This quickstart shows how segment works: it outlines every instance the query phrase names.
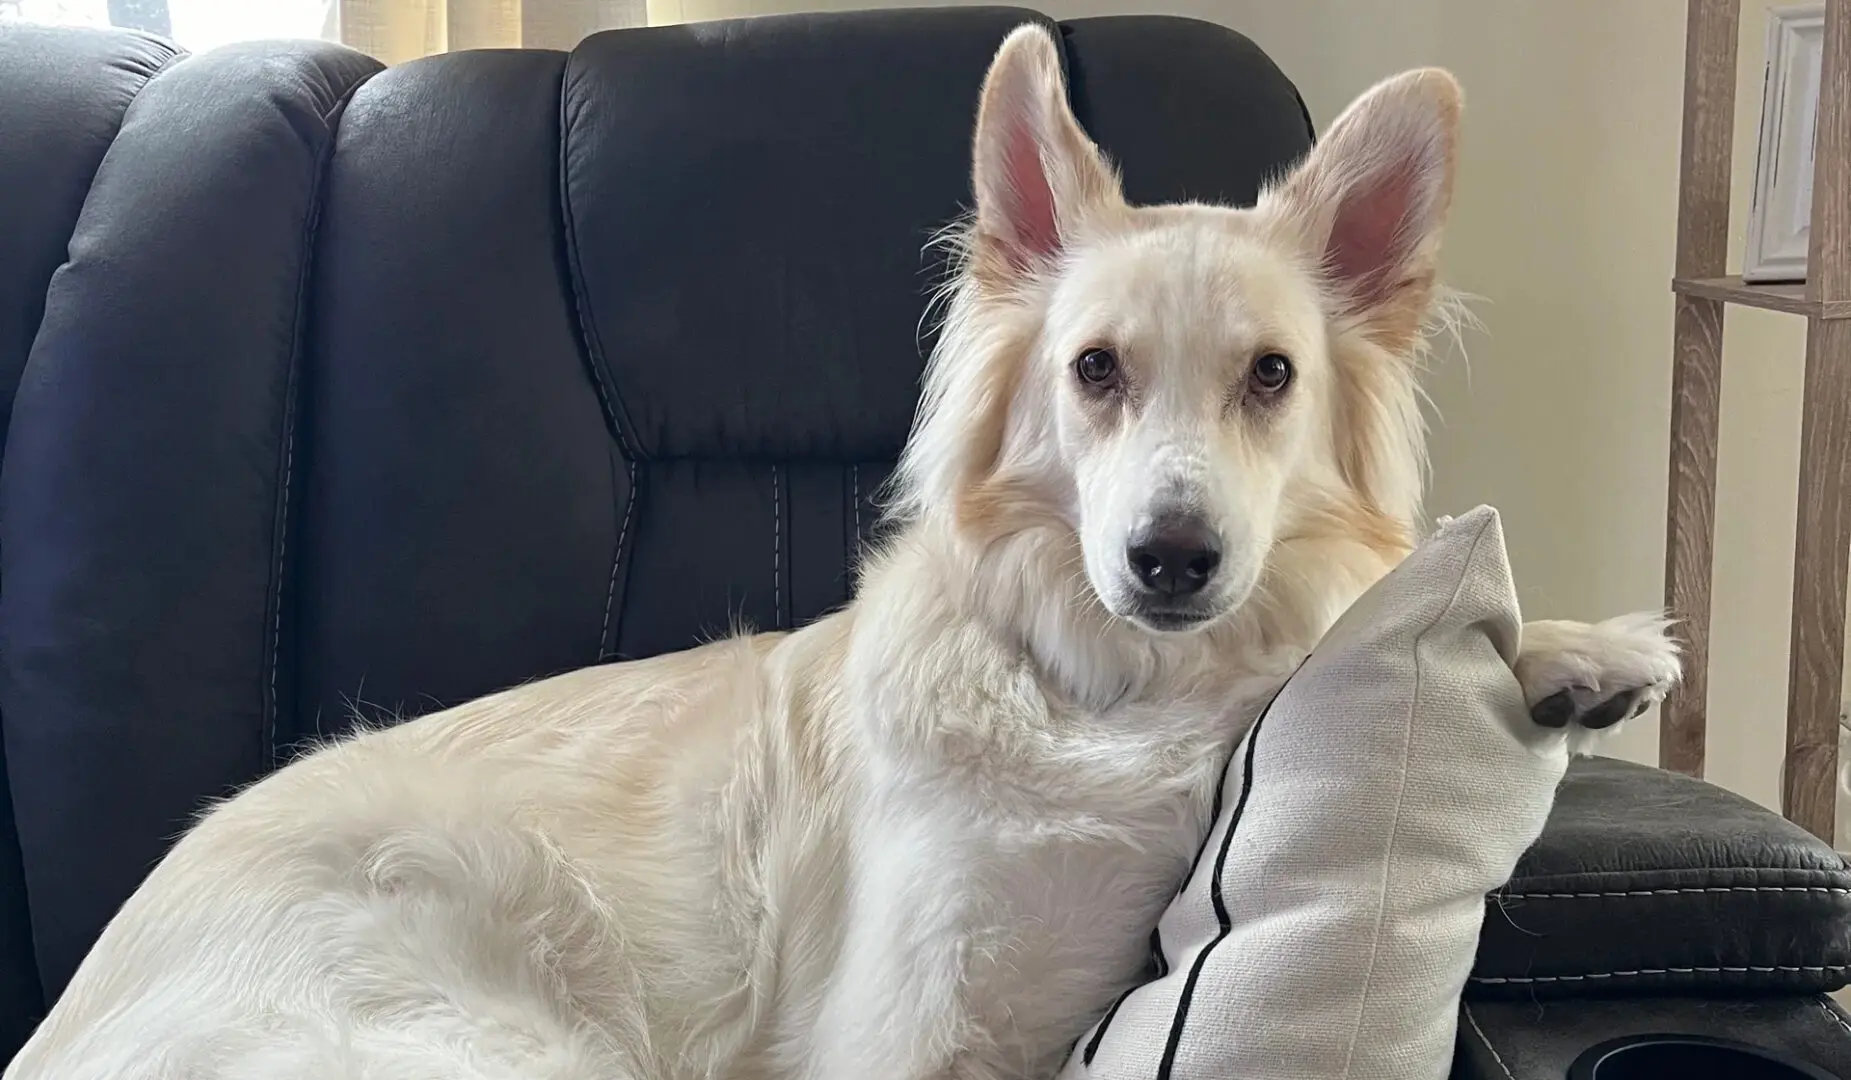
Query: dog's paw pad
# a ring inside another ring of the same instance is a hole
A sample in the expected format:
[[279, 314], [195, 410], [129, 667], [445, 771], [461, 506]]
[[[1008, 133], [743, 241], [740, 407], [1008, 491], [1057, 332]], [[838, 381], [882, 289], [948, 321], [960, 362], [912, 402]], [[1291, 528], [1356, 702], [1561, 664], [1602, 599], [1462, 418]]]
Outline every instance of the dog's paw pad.
[[1544, 728], [1559, 729], [1568, 727], [1571, 723], [1590, 730], [1604, 730], [1624, 721], [1636, 718], [1663, 697], [1663, 692], [1651, 687], [1638, 687], [1601, 698], [1596, 690], [1585, 687], [1575, 687], [1558, 691], [1544, 698], [1531, 707], [1531, 720]]
[[1543, 622], [1526, 624], [1516, 669], [1533, 722], [1546, 729], [1578, 729], [1588, 732], [1604, 731], [1637, 716], [1664, 699], [1682, 675], [1678, 646], [1670, 634], [1668, 621], [1658, 615], [1630, 615], [1595, 624], [1567, 622]]
[[1561, 690], [1543, 699], [1531, 707], [1531, 718], [1533, 722], [1543, 727], [1554, 729], [1565, 728], [1573, 718], [1575, 706], [1571, 690]]

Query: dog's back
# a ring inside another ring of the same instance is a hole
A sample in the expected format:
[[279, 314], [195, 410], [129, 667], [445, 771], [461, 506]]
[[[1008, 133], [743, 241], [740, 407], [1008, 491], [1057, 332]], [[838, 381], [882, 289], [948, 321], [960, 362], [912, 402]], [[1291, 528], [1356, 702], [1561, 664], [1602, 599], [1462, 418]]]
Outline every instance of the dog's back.
[[[810, 741], [821, 731], [788, 708], [804, 691], [787, 679], [794, 658], [812, 676], [839, 644], [840, 630], [828, 621], [800, 634], [743, 638], [676, 655], [568, 674], [327, 748], [283, 770], [212, 812], [179, 843], [113, 921], [51, 1015], [6, 1076], [90, 1080], [322, 1077], [649, 1077], [747, 1054], [769, 995], [779, 934], [838, 911], [839, 823], [823, 820], [840, 802], [842, 778], [828, 776], [830, 750]], [[771, 903], [800, 920], [769, 919]], [[756, 857], [778, 850], [781, 866]]]

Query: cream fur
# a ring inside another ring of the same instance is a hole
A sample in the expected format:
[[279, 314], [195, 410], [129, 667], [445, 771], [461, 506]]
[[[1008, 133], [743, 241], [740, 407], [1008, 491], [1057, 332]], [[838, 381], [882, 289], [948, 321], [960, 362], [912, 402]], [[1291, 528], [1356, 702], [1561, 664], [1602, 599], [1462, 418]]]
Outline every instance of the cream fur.
[[[977, 196], [897, 498], [898, 538], [872, 558], [853, 606], [806, 628], [568, 674], [325, 748], [209, 812], [124, 905], [7, 1080], [481, 1079], [1038, 1080], [1144, 966], [1147, 937], [1204, 832], [1219, 765], [1262, 701], [1352, 600], [1396, 563], [1414, 539], [1423, 464], [1415, 375], [1452, 171], [1458, 90], [1443, 72], [1414, 72], [1365, 95], [1310, 160], [1251, 210], [1126, 207], [1111, 172], [1066, 110], [1052, 39], [1030, 27], [1005, 42], [987, 85], [974, 149]], [[1122, 545], [1155, 491], [1211, 517], [1229, 545], [1204, 629], [1158, 633], [1123, 611]], [[1548, 625], [1527, 642], [1522, 672], [1531, 702], [1581, 686], [1587, 709], [1621, 691], [1660, 696], [1678, 671], [1661, 622]], [[1088, 404], [1073, 396], [1070, 356], [1101, 341], [1119, 348], [1142, 396]], [[1290, 395], [1260, 405], [1240, 395], [1257, 349], [1285, 350], [1298, 365]], [[1370, 212], [1398, 215], [1376, 277], [1345, 276], [1371, 247]]]

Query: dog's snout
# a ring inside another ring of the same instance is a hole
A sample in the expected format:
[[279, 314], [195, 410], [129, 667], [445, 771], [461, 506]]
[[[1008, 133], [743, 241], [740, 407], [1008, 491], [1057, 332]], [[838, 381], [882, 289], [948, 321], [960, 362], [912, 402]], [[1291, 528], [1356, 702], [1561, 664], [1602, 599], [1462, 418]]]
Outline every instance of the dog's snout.
[[1220, 537], [1202, 518], [1195, 516], [1169, 516], [1156, 519], [1150, 526], [1133, 537], [1127, 551], [1129, 565], [1135, 577], [1146, 591], [1168, 597], [1184, 597], [1200, 592], [1211, 580], [1221, 561]]

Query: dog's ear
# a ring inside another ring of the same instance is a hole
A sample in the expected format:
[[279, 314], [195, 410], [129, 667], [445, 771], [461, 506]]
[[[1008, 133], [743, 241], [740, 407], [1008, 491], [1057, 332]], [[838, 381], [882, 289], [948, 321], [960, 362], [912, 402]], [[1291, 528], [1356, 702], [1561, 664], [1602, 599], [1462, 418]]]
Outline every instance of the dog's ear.
[[1260, 208], [1274, 215], [1319, 260], [1341, 314], [1356, 319], [1371, 337], [1397, 353], [1412, 347], [1432, 298], [1440, 236], [1451, 201], [1462, 94], [1455, 78], [1441, 69], [1413, 70], [1377, 84], [1347, 108], [1304, 162], [1261, 199]]
[[992, 63], [982, 93], [973, 146], [973, 186], [976, 205], [975, 245], [979, 272], [1012, 275], [1032, 271], [1056, 257], [1088, 214], [1122, 200], [1116, 176], [1078, 123], [1067, 103], [1057, 43], [1043, 27], [1029, 23], [1013, 31], [1002, 43]]

